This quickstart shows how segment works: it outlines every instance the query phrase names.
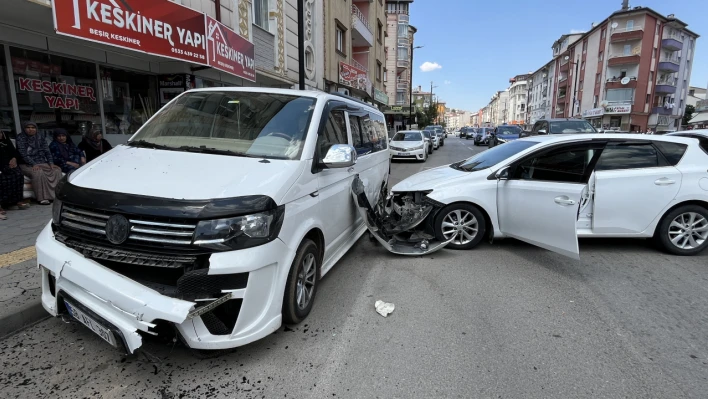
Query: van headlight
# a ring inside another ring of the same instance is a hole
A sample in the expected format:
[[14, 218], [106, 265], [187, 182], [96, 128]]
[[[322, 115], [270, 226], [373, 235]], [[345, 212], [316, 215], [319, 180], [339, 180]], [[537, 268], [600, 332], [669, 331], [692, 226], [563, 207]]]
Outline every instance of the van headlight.
[[236, 250], [254, 247], [270, 242], [278, 237], [284, 218], [284, 205], [273, 210], [249, 215], [228, 218], [209, 220], [199, 222], [196, 228], [194, 236], [194, 245], [224, 251]]

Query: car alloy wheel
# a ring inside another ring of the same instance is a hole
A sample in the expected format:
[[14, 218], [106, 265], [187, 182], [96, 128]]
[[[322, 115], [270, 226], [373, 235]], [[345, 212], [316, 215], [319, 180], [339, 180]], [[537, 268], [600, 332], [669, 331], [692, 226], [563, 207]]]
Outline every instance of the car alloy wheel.
[[298, 276], [296, 290], [297, 303], [300, 310], [303, 310], [307, 308], [313, 296], [316, 282], [316, 260], [314, 254], [308, 253], [302, 261], [298, 272]]
[[699, 213], [693, 212], [687, 212], [679, 215], [671, 222], [667, 233], [669, 239], [673, 245], [683, 250], [690, 250], [700, 248], [708, 239], [708, 219]]
[[450, 241], [447, 247], [451, 249], [470, 249], [478, 245], [484, 237], [486, 230], [486, 221], [482, 212], [474, 205], [467, 203], [456, 203], [443, 208], [436, 216], [434, 222], [434, 229], [436, 237], [439, 241]]

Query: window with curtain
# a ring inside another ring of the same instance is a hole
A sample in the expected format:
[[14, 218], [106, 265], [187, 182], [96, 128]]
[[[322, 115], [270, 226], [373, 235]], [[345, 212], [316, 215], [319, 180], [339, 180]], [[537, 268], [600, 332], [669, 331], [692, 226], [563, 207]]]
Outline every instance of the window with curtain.
[[253, 7], [254, 23], [260, 27], [265, 30], [269, 30], [269, 21], [268, 16], [269, 12], [268, 7], [268, 0], [253, 0]]

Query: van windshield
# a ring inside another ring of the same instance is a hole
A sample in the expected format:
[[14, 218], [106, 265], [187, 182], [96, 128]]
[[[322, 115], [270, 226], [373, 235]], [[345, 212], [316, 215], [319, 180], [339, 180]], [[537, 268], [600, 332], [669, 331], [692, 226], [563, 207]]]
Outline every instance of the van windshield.
[[300, 158], [316, 100], [312, 98], [268, 93], [226, 91], [188, 92], [158, 112], [153, 119], [143, 126], [128, 145], [181, 151], [213, 153], [227, 155], [291, 160]]

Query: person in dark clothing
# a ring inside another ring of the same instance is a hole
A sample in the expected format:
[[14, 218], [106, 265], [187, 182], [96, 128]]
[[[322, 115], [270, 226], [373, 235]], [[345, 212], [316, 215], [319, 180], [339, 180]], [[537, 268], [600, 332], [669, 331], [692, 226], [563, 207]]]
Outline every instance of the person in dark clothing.
[[52, 153], [54, 163], [61, 168], [64, 173], [69, 173], [77, 169], [86, 163], [86, 159], [82, 151], [75, 145], [65, 129], [61, 128], [56, 128], [53, 133], [54, 139], [49, 147]]
[[18, 162], [20, 155], [7, 135], [0, 130], [0, 220], [6, 220], [6, 212], [3, 207], [10, 209], [17, 207], [19, 209], [26, 209], [30, 207], [23, 199], [23, 191], [24, 177], [19, 167]]
[[55, 189], [62, 176], [61, 168], [55, 164], [44, 133], [38, 131], [36, 123], [28, 121], [23, 124], [23, 131], [17, 135], [17, 149], [22, 159], [21, 169], [23, 174], [31, 178], [33, 190], [35, 192], [36, 200], [42, 205], [49, 205], [55, 198]]
[[84, 152], [87, 162], [90, 162], [106, 152], [112, 149], [112, 147], [108, 141], [102, 138], [102, 134], [100, 130], [90, 130], [84, 137], [82, 141], [77, 147]]

